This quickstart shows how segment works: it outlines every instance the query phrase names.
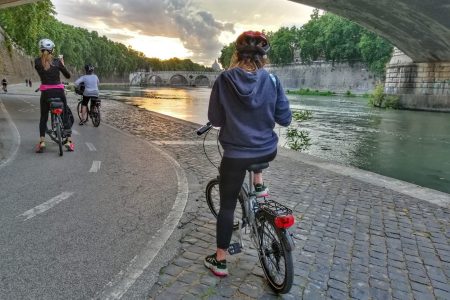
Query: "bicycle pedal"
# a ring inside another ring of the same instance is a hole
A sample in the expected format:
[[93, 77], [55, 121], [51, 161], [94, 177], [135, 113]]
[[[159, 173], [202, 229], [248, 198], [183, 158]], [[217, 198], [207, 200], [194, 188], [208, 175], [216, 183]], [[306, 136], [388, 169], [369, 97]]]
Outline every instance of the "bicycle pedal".
[[230, 244], [229, 248], [228, 246], [228, 251], [230, 255], [232, 255], [237, 254], [242, 252], [242, 248], [240, 243], [237, 242], [235, 243]]

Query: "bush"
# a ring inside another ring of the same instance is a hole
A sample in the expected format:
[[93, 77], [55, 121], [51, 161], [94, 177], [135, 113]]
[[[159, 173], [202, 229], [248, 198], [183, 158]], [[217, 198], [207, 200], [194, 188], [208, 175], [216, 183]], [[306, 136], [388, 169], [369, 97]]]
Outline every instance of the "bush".
[[398, 96], [392, 95], [388, 95], [384, 93], [384, 89], [383, 85], [379, 84], [375, 88], [373, 92], [369, 97], [369, 102], [368, 100], [369, 105], [376, 107], [383, 108], [388, 108], [397, 109], [401, 108], [400, 101], [399, 103], [400, 98]]

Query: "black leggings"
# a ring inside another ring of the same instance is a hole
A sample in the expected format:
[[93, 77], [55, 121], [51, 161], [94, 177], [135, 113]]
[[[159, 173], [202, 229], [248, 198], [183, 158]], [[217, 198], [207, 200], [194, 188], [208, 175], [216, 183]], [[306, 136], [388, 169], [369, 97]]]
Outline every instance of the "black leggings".
[[216, 234], [217, 238], [217, 247], [221, 249], [227, 249], [230, 243], [233, 229], [234, 212], [236, 207], [238, 196], [246, 174], [246, 170], [250, 165], [260, 163], [272, 161], [277, 153], [276, 151], [271, 154], [266, 156], [254, 158], [243, 158], [245, 159], [223, 157], [221, 162], [220, 169], [219, 189], [220, 193], [220, 209], [217, 220]]
[[[47, 99], [52, 98], [60, 98], [64, 104], [64, 111], [66, 111], [67, 103], [64, 91], [63, 89], [50, 89], [41, 92], [40, 103], [40, 109], [41, 113], [39, 127], [40, 137], [44, 137], [47, 129], [47, 124], [49, 113], [49, 103]], [[67, 124], [69, 124], [67, 114], [64, 113], [62, 116], [63, 123], [65, 129], [69, 129]], [[66, 134], [66, 136], [70, 137], [70, 134]]]

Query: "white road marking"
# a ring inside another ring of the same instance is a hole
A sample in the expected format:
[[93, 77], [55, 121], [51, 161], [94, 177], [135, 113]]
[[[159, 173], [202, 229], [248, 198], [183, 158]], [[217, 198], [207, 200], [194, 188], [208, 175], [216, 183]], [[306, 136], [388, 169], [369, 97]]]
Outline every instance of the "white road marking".
[[[142, 274], [145, 270], [152, 262], [176, 228], [183, 214], [188, 199], [189, 189], [186, 174], [177, 161], [164, 151], [148, 141], [142, 140], [147, 144], [157, 151], [169, 161], [174, 168], [177, 178], [177, 195], [171, 210], [160, 229], [148, 242], [144, 250], [131, 261], [126, 269], [119, 272], [113, 280], [107, 284], [101, 294], [100, 299], [120, 299]], [[109, 125], [105, 124], [106, 126], [130, 137], [137, 138], [137, 137]]]
[[3, 112], [11, 128], [14, 133], [14, 139], [12, 142], [16, 144], [16, 146], [12, 153], [6, 161], [2, 162], [0, 162], [0, 168], [5, 166], [7, 165], [14, 160], [17, 155], [21, 142], [21, 137], [19, 132], [14, 122], [13, 122], [11, 117], [5, 107], [3, 103], [0, 98], [0, 108]]
[[90, 151], [96, 151], [96, 149], [94, 145], [92, 143], [86, 142], [86, 144]]
[[39, 214], [40, 214], [48, 210], [63, 201], [67, 199], [75, 193], [71, 192], [64, 192], [59, 195], [42, 204], [37, 206], [34, 208], [29, 210], [18, 216], [16, 217], [26, 217], [24, 221], [28, 220]]
[[73, 129], [72, 128], [72, 133], [75, 135], [80, 135], [80, 134], [77, 130]]
[[93, 161], [91, 168], [89, 171], [90, 172], [98, 172], [100, 170], [101, 162], [102, 161]]

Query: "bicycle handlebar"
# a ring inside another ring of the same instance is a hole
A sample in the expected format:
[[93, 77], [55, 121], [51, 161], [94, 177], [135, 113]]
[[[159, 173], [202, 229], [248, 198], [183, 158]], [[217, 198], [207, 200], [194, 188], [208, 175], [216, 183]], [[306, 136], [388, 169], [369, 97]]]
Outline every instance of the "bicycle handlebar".
[[206, 122], [208, 123], [204, 125], [198, 129], [197, 130], [196, 132], [199, 136], [210, 130], [212, 127], [212, 126], [211, 122]]

